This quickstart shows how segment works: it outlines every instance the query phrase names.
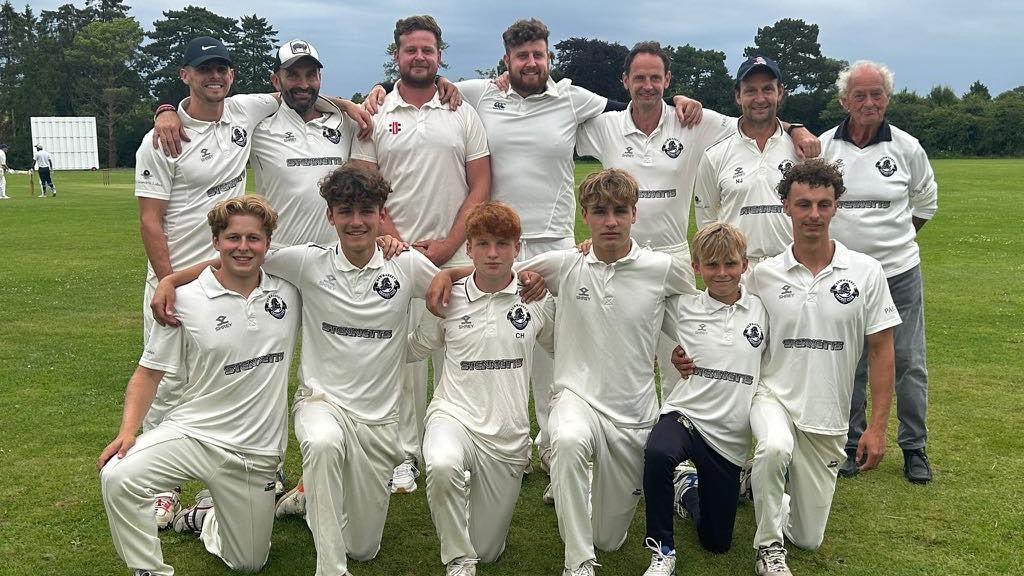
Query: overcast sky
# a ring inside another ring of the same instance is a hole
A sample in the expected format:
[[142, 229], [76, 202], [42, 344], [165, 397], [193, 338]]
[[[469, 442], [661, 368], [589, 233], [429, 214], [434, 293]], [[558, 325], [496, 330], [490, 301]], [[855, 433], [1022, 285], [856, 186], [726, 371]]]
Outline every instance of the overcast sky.
[[[819, 0], [713, 1], [590, 0], [586, 2], [521, 0], [505, 2], [441, 0], [379, 0], [372, 2], [309, 0], [206, 0], [205, 7], [218, 14], [235, 18], [254, 12], [272, 22], [282, 42], [299, 36], [315, 45], [325, 63], [323, 93], [348, 96], [357, 91], [365, 92], [382, 74], [385, 50], [392, 38], [395, 19], [417, 13], [429, 13], [436, 17], [451, 48], [444, 53], [449, 78], [475, 77], [474, 69], [493, 67], [504, 52], [500, 35], [517, 17], [537, 17], [544, 21], [552, 31], [551, 45], [571, 36], [597, 38], [630, 46], [642, 40], [725, 51], [730, 74], [735, 74], [744, 48], [752, 43], [757, 29], [789, 16], [820, 25], [819, 41], [824, 55], [845, 60], [870, 59], [886, 62], [896, 73], [897, 89], [908, 88], [924, 95], [936, 84], [948, 85], [960, 95], [978, 78], [996, 95], [1024, 83], [1024, 34], [1024, 3], [1019, 0], [976, 0], [972, 2], [943, 0], [860, 0], [840, 3]], [[164, 10], [182, 8], [188, 1], [162, 0], [126, 0], [134, 16], [148, 32]], [[36, 12], [62, 5], [67, 1], [29, 1]]]

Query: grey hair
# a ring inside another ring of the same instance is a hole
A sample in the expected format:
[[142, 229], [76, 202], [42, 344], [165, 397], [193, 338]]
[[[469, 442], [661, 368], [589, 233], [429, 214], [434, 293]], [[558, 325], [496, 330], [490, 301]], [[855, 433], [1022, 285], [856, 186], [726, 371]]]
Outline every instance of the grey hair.
[[876, 71], [881, 75], [883, 82], [883, 86], [887, 96], [892, 96], [894, 89], [894, 74], [885, 64], [868, 60], [859, 60], [846, 67], [839, 72], [836, 82], [840, 97], [846, 97], [848, 94], [850, 78], [854, 72], [863, 69], [868, 69]]

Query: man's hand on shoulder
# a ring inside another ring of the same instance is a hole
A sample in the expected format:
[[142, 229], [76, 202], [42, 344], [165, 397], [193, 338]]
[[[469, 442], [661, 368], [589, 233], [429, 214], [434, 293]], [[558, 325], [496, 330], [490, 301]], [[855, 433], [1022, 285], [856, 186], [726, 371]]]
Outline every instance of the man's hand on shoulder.
[[177, 113], [172, 109], [166, 109], [155, 117], [152, 141], [154, 149], [162, 149], [165, 156], [176, 158], [182, 153], [182, 141], [189, 142], [190, 140]]

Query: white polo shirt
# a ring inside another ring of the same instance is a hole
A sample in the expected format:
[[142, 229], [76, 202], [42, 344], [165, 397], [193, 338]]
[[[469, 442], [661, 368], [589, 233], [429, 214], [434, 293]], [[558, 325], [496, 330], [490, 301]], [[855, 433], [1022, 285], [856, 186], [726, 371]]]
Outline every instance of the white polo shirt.
[[425, 256], [413, 249], [386, 261], [379, 247], [364, 268], [354, 267], [337, 244], [329, 248], [311, 244], [283, 248], [268, 255], [264, 268], [292, 282], [300, 290], [303, 300], [300, 396], [321, 393], [334, 403], [348, 411], [355, 421], [376, 424], [397, 421], [401, 371], [405, 365], [406, 337], [409, 331], [409, 303], [412, 298], [424, 298], [428, 286], [438, 270]]
[[427, 314], [414, 332], [409, 335], [410, 357], [424, 360], [432, 350], [444, 348], [444, 370], [426, 412], [426, 419], [437, 413], [445, 414], [462, 423], [484, 451], [496, 459], [515, 464], [526, 464], [531, 448], [528, 404], [531, 367], [536, 342], [553, 352], [555, 304], [551, 297], [538, 302], [523, 304], [518, 293], [519, 283], [513, 279], [504, 290], [492, 294], [480, 291], [471, 275], [453, 286], [446, 319], [440, 320]]
[[703, 154], [697, 171], [694, 192], [698, 229], [714, 221], [729, 223], [744, 232], [747, 242], [747, 256], [751, 258], [763, 258], [780, 254], [792, 241], [792, 224], [785, 214], [776, 187], [786, 171], [797, 162], [796, 150], [791, 138], [778, 123], [775, 134], [768, 139], [763, 152], [759, 149], [756, 140], [747, 136], [739, 129], [737, 119], [737, 129], [732, 135], [711, 146]]
[[708, 444], [718, 453], [737, 466], [742, 466], [747, 457], [751, 440], [749, 417], [752, 397], [760, 379], [762, 357], [768, 348], [769, 326], [767, 313], [759, 298], [751, 294], [741, 285], [741, 298], [731, 306], [713, 298], [705, 291], [695, 295], [685, 295], [671, 298], [665, 316], [665, 323], [698, 367], [695, 374], [685, 380], [680, 379], [662, 406], [661, 414], [678, 412], [686, 416]]
[[175, 306], [182, 325], [178, 328], [154, 324], [140, 363], [143, 367], [181, 375], [185, 379], [182, 398], [165, 416], [162, 423], [186, 435], [231, 451], [259, 455], [284, 456], [287, 438], [287, 394], [289, 370], [301, 314], [301, 301], [295, 286], [264, 272], [258, 287], [246, 298], [223, 287], [214, 275], [212, 268], [206, 268], [196, 281], [177, 288]]
[[855, 369], [862, 352], [866, 336], [899, 324], [901, 320], [892, 299], [881, 265], [871, 257], [848, 249], [836, 240], [832, 262], [815, 276], [794, 258], [791, 245], [779, 255], [765, 261], [754, 269], [750, 290], [759, 296], [768, 312], [771, 325], [770, 356], [762, 371], [762, 382], [783, 404], [797, 428], [811, 433], [837, 435], [847, 433]]
[[554, 393], [568, 388], [621, 428], [640, 428], [653, 426], [658, 416], [654, 371], [655, 348], [662, 324], [666, 298], [676, 294], [696, 293], [682, 270], [677, 269], [670, 255], [641, 248], [634, 240], [631, 250], [626, 256], [611, 264], [598, 260], [592, 251], [584, 255], [573, 249], [553, 251], [535, 256], [522, 264], [520, 269], [534, 271], [544, 277], [548, 290], [556, 296], [557, 313], [555, 323]]
[[282, 104], [276, 113], [258, 124], [253, 131], [251, 164], [257, 192], [265, 197], [279, 214], [278, 226], [272, 238], [274, 246], [287, 246], [310, 243], [329, 245], [338, 241], [337, 233], [325, 218], [326, 204], [320, 194], [319, 182], [349, 159], [352, 139], [356, 131], [355, 123], [329, 102], [322, 100], [317, 104], [329, 110], [307, 123], [289, 106]]
[[892, 277], [913, 268], [921, 262], [912, 217], [930, 220], [937, 210], [937, 185], [926, 153], [918, 140], [900, 129], [884, 122], [873, 142], [861, 149], [846, 139], [846, 120], [841, 125], [821, 135], [822, 157], [839, 164], [847, 191], [837, 202], [838, 211], [830, 226], [831, 234], [854, 250], [867, 254], [881, 262], [887, 277]]
[[619, 168], [627, 171], [637, 180], [640, 187], [636, 221], [630, 233], [641, 245], [658, 250], [683, 250], [688, 254], [687, 238], [692, 191], [698, 163], [705, 148], [735, 131], [735, 119], [706, 109], [702, 123], [692, 128], [685, 128], [676, 119], [674, 109], [664, 103], [659, 124], [649, 136], [637, 128], [631, 116], [632, 104], [625, 111], [607, 112], [581, 125], [576, 148], [579, 155], [596, 157], [604, 168]]
[[[419, 108], [405, 102], [397, 86], [386, 97], [379, 113], [374, 120], [372, 137], [365, 141], [354, 141], [352, 158], [376, 163], [393, 190], [387, 201], [386, 208], [403, 240], [411, 242], [422, 240], [446, 238], [469, 191], [466, 175], [466, 163], [489, 155], [484, 129], [475, 110], [468, 106], [461, 106], [454, 112], [440, 102], [438, 95]], [[461, 249], [452, 257], [451, 265], [469, 263], [468, 258]]]
[[[176, 158], [168, 157], [151, 145], [152, 130], [144, 137], [136, 155], [135, 196], [168, 201], [163, 225], [168, 247], [171, 267], [176, 271], [216, 257], [206, 214], [221, 200], [244, 195], [247, 166], [251, 145], [251, 135], [256, 125], [279, 108], [277, 101], [271, 95], [236, 95], [225, 99], [222, 119], [212, 122], [194, 120], [180, 104], [177, 112], [183, 127], [192, 141], [182, 143], [182, 154]], [[147, 281], [155, 286], [156, 278], [150, 263]]]
[[574, 149], [578, 125], [597, 116], [606, 108], [607, 99], [571, 83], [569, 78], [555, 83], [549, 79], [545, 91], [524, 98], [511, 88], [502, 92], [489, 79], [463, 81], [456, 83], [466, 102], [476, 109], [484, 125], [491, 154], [492, 184], [490, 199], [506, 203], [516, 211], [522, 222], [522, 238], [530, 240], [573, 238], [576, 212]]
[[[4, 151], [5, 150], [0, 149], [0, 167], [6, 168], [6, 155]], [[4, 171], [2, 168], [0, 168], [0, 175], [2, 175]]]
[[52, 159], [48, 152], [44, 150], [37, 150], [34, 155], [34, 165], [36, 170], [42, 168], [51, 169]]

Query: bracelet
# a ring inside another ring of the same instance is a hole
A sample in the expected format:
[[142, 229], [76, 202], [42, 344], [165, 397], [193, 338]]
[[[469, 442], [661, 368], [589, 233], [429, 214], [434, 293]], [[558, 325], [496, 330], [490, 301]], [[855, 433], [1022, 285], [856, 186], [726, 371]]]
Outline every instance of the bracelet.
[[176, 106], [169, 104], [162, 104], [157, 107], [154, 113], [154, 118], [158, 116], [162, 113], [168, 111], [176, 111]]

